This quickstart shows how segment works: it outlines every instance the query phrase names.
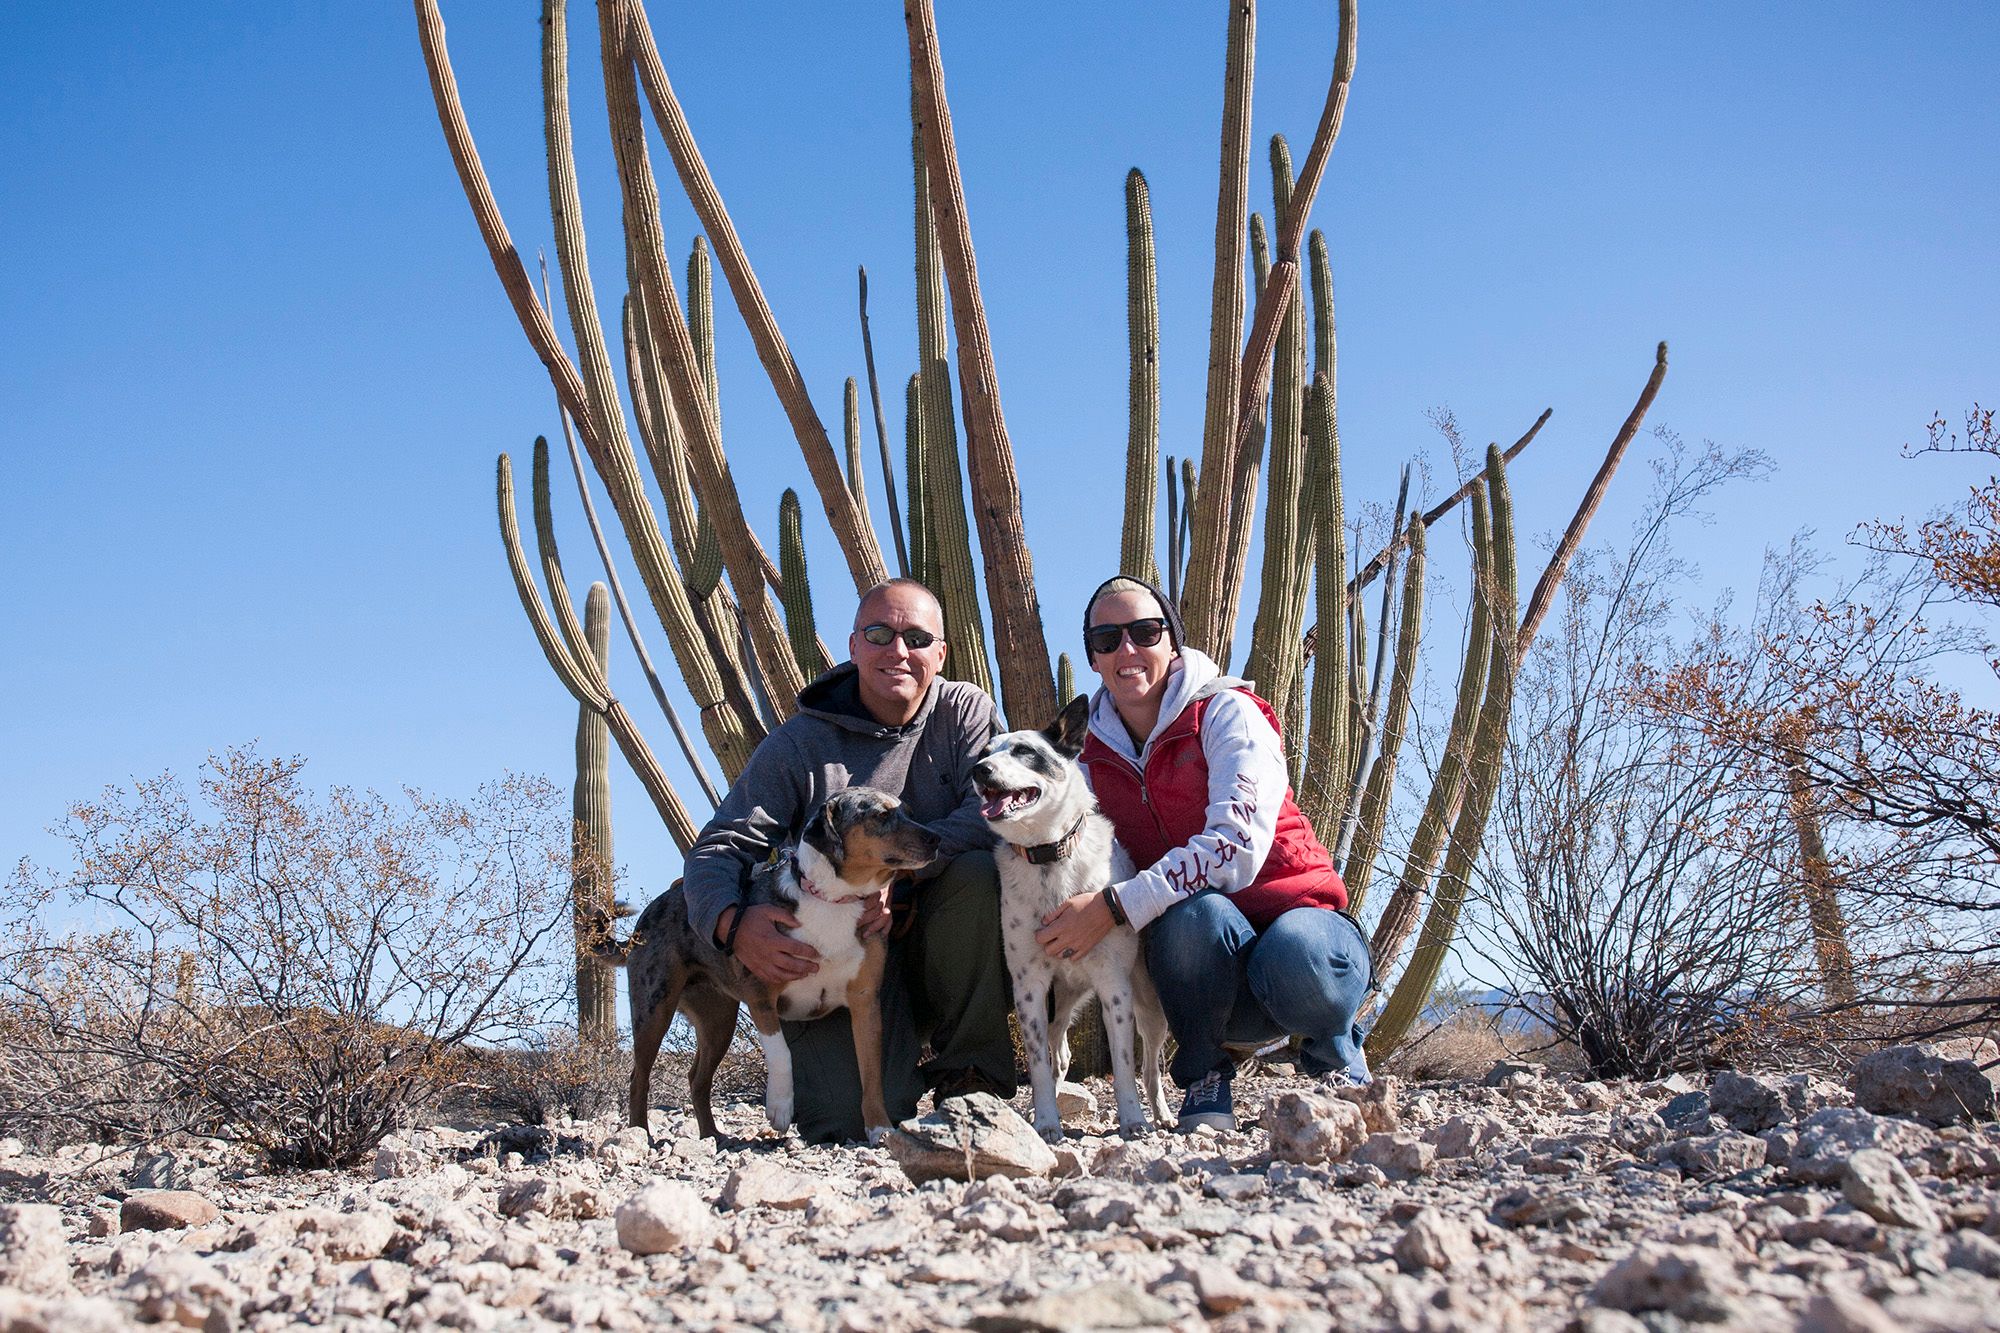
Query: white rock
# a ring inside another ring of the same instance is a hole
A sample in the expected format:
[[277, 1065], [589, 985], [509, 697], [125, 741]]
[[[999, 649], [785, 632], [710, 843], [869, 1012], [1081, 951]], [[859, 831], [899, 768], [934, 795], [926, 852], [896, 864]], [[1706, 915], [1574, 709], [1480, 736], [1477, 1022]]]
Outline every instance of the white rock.
[[141, 1319], [150, 1322], [173, 1323], [192, 1328], [203, 1328], [213, 1318], [227, 1328], [243, 1298], [241, 1290], [210, 1264], [193, 1254], [177, 1250], [167, 1250], [155, 1255], [120, 1285], [119, 1295], [136, 1306]]
[[1046, 1176], [1055, 1170], [1057, 1162], [1053, 1152], [1026, 1121], [998, 1098], [984, 1092], [947, 1100], [942, 1108], [922, 1117], [906, 1120], [892, 1130], [884, 1146], [911, 1180], [918, 1183], [935, 1179], [981, 1180], [998, 1175], [1017, 1177]]
[[618, 1241], [626, 1251], [640, 1255], [665, 1254], [696, 1248], [706, 1243], [716, 1230], [716, 1220], [708, 1204], [688, 1186], [665, 1180], [641, 1190], [618, 1207], [615, 1218]]
[[336, 1262], [371, 1260], [380, 1257], [394, 1238], [398, 1230], [392, 1213], [387, 1209], [375, 1208], [364, 1211], [342, 1213], [324, 1209], [308, 1209], [297, 1218], [296, 1233], [302, 1245]]
[[785, 1210], [801, 1210], [829, 1192], [829, 1182], [790, 1168], [764, 1157], [752, 1157], [730, 1174], [721, 1199], [721, 1207], [740, 1210], [762, 1206]]
[[70, 1289], [70, 1255], [59, 1208], [44, 1204], [0, 1204], [0, 1285], [17, 1287], [31, 1294], [56, 1295]]
[[1404, 1271], [1414, 1273], [1429, 1270], [1447, 1271], [1470, 1263], [1477, 1257], [1477, 1248], [1467, 1224], [1434, 1207], [1423, 1207], [1412, 1219], [1393, 1251], [1398, 1264]]
[[1360, 1108], [1347, 1101], [1322, 1093], [1286, 1092], [1266, 1102], [1258, 1121], [1269, 1134], [1273, 1156], [1282, 1162], [1317, 1163], [1341, 1160], [1367, 1138], [1366, 1120]]
[[1853, 1153], [1847, 1160], [1842, 1185], [1843, 1195], [1857, 1208], [1884, 1224], [1931, 1232], [1939, 1230], [1939, 1220], [1931, 1203], [1895, 1156], [1879, 1149], [1866, 1149]]
[[1596, 1303], [1630, 1312], [1661, 1310], [1696, 1322], [1720, 1322], [1732, 1316], [1735, 1302], [1746, 1290], [1729, 1261], [1713, 1249], [1697, 1247], [1669, 1248], [1653, 1244], [1641, 1244], [1600, 1277], [1591, 1292]]

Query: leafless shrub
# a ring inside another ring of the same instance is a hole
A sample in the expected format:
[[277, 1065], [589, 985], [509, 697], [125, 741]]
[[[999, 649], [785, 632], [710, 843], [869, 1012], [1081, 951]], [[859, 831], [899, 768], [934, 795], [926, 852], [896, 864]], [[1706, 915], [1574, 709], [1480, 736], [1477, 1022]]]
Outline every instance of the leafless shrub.
[[[348, 1165], [428, 1106], [461, 1077], [464, 1045], [508, 1039], [534, 1026], [567, 969], [568, 820], [558, 792], [544, 781], [510, 776], [462, 804], [406, 791], [401, 802], [338, 787], [317, 799], [298, 780], [302, 763], [233, 750], [209, 760], [195, 799], [170, 775], [74, 805], [57, 832], [69, 843], [74, 864], [58, 871], [23, 864], [6, 887], [7, 955], [0, 959], [0, 1011], [9, 1050], [0, 1087], [0, 1124], [62, 1126], [97, 1136], [154, 1135], [164, 1122], [259, 1147], [275, 1166]], [[57, 909], [88, 924], [58, 934], [48, 923]]]
[[1669, 531], [1723, 483], [1764, 470], [1760, 455], [1686, 451], [1669, 435], [1652, 494], [1626, 550], [1582, 554], [1571, 570], [1558, 627], [1523, 663], [1495, 827], [1501, 836], [1483, 865], [1475, 946], [1514, 981], [1519, 1004], [1580, 1053], [1595, 1076], [1650, 1076], [1706, 1062], [1746, 1006], [1802, 1004], [1815, 982], [1790, 826], [1781, 800], [1742, 784], [1739, 752], [1687, 744], [1681, 730], [1645, 706], [1628, 688], [1634, 668], [1670, 655], [1674, 587], [1688, 572], [1672, 555]]
[[530, 1125], [545, 1125], [562, 1118], [591, 1119], [624, 1105], [631, 1057], [616, 1044], [579, 1041], [572, 1029], [552, 1027], [533, 1033], [523, 1047], [486, 1050], [470, 1056], [469, 1079], [483, 1109]]
[[1380, 1071], [1414, 1081], [1473, 1080], [1484, 1076], [1496, 1062], [1509, 1058], [1515, 1053], [1493, 1014], [1477, 1006], [1467, 1004], [1454, 1009], [1428, 1029], [1396, 1048]]

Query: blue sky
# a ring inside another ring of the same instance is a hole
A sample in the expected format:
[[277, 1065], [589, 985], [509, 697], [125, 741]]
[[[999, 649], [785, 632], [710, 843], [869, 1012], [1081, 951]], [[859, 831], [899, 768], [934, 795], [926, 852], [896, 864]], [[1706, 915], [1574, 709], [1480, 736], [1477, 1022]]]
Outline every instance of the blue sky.
[[[0, 232], [11, 260], [0, 384], [7, 521], [0, 525], [0, 860], [56, 852], [43, 830], [71, 800], [242, 741], [310, 757], [310, 779], [458, 794], [508, 768], [568, 777], [575, 709], [540, 659], [507, 580], [493, 521], [492, 460], [556, 428], [548, 386], [504, 302], [443, 149], [407, 5], [215, 3], [43, 6], [17, 17], [0, 56]], [[1777, 459], [1775, 478], [1729, 496], [1716, 524], [1683, 543], [1714, 587], [1752, 585], [1762, 544], [1809, 525], [1831, 544], [1863, 518], [1921, 512], [1982, 476], [1966, 459], [1900, 460], [1932, 413], [2000, 399], [1995, 174], [2000, 108], [1989, 87], [2000, 12], [1981, 4], [1794, 6], [1408, 3], [1364, 6], [1354, 96], [1313, 221], [1329, 234], [1339, 285], [1341, 423], [1351, 494], [1386, 499], [1407, 456], [1447, 469], [1424, 413], [1448, 405], [1474, 444], [1514, 438], [1546, 405], [1557, 415], [1514, 475], [1526, 533], [1559, 526], [1667, 338], [1674, 364], [1651, 421]], [[1067, 647], [1082, 596], [1114, 563], [1126, 417], [1122, 181], [1132, 164], [1148, 171], [1160, 243], [1165, 451], [1197, 448], [1205, 355], [1223, 23], [1219, 4], [942, 4], [940, 28], [976, 243], [1052, 647]], [[656, 5], [654, 20], [670, 73], [825, 420], [837, 423], [842, 379], [861, 372], [853, 270], [869, 266], [877, 350], [893, 420], [913, 354], [906, 53], [898, 5]], [[509, 223], [524, 254], [547, 244], [534, 3], [446, 4], [462, 94]], [[810, 482], [727, 297], [720, 349], [726, 443], [752, 518], [773, 547], [779, 490]], [[1261, 6], [1255, 126], [1305, 147], [1326, 90], [1332, 3]], [[590, 8], [574, 13], [575, 116], [600, 302], [613, 309], [623, 274]], [[673, 874], [671, 849], [621, 769], [619, 853], [641, 898]], [[850, 594], [837, 552], [807, 504], [821, 625], [844, 626]], [[565, 551], [580, 588], [591, 562], [573, 496], [563, 496]], [[622, 654], [612, 672], [661, 751], [668, 738]], [[669, 178], [669, 232], [684, 248], [696, 225]], [[1644, 487], [1634, 465], [1603, 521], [1616, 526]], [[1268, 206], [1261, 149], [1252, 200]]]

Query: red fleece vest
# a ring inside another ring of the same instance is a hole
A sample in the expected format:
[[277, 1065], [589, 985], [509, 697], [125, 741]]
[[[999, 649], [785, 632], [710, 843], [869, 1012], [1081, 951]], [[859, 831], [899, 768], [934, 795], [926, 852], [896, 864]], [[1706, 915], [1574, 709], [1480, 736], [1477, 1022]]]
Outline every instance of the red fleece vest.
[[[1209, 793], [1207, 760], [1200, 741], [1200, 723], [1214, 694], [1194, 701], [1154, 742], [1143, 773], [1093, 734], [1088, 737], [1079, 761], [1089, 772], [1095, 797], [1138, 869], [1151, 868], [1169, 852], [1186, 844], [1205, 829]], [[1253, 881], [1228, 896], [1255, 928], [1262, 930], [1283, 913], [1301, 905], [1345, 910], [1349, 896], [1329, 856], [1287, 788], [1283, 793], [1273, 846]], [[1212, 885], [1204, 869], [1174, 886], [1190, 894]], [[1212, 855], [1216, 869], [1245, 850], [1225, 841]], [[1279, 721], [1270, 704], [1248, 690], [1237, 690], [1260, 708], [1276, 731]]]

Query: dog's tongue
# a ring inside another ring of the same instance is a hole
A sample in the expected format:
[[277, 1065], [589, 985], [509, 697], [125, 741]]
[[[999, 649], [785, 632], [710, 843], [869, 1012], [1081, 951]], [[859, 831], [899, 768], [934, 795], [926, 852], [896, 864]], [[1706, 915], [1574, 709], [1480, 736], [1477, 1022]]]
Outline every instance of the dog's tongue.
[[1022, 791], [998, 791], [982, 794], [981, 814], [989, 820], [1005, 818], [1016, 808], [1031, 801], [1039, 793], [1032, 789]]

